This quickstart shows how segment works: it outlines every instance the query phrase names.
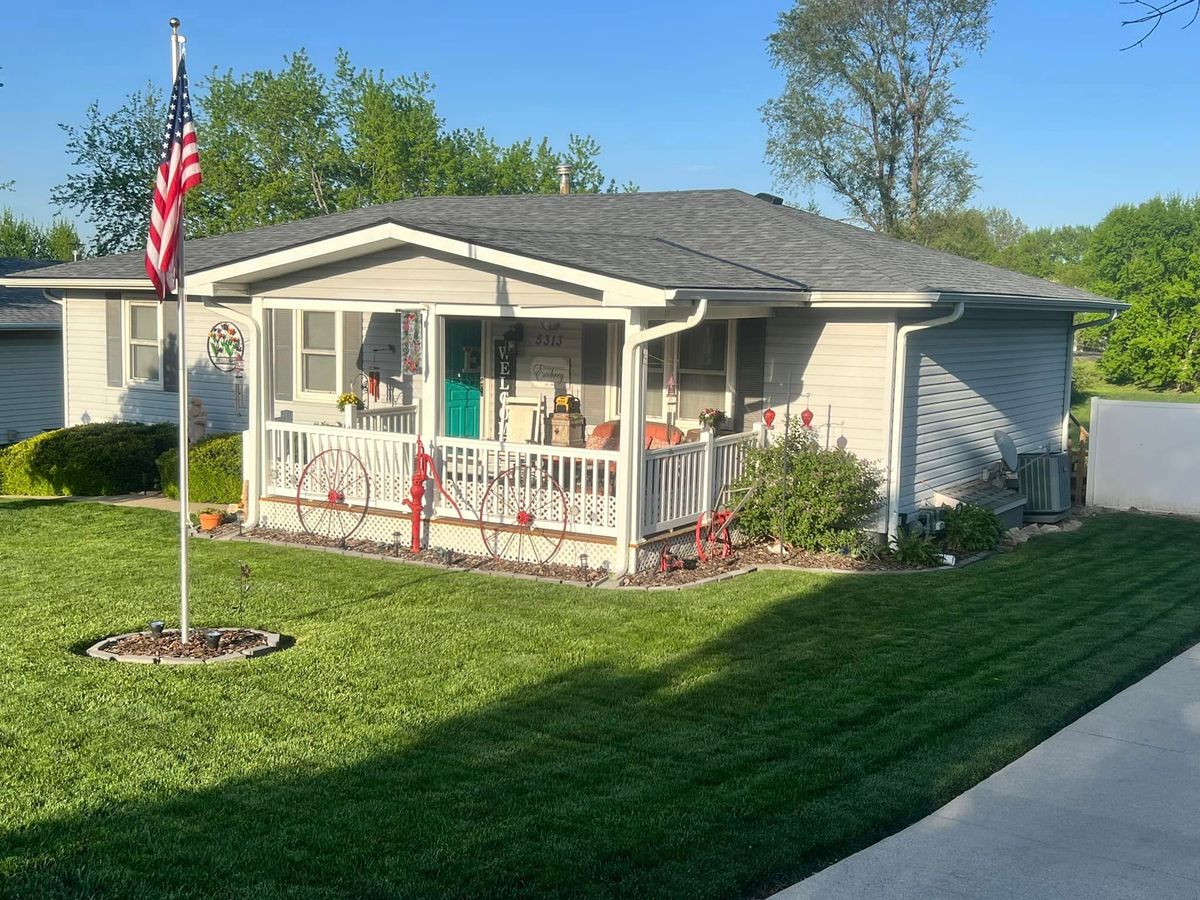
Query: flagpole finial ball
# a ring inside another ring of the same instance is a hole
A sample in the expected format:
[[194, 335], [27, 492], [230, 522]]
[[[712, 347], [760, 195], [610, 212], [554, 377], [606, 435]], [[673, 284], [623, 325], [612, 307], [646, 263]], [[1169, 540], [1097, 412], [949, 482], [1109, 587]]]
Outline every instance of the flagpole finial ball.
[[177, 30], [181, 24], [179, 18], [173, 17], [169, 19], [169, 25], [173, 30]]

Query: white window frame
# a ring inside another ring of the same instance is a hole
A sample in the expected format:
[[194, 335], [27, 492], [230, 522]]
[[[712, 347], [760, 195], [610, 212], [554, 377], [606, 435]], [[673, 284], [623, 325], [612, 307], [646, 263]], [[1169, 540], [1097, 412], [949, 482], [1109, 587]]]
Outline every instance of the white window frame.
[[[124, 315], [124, 346], [123, 350], [125, 383], [131, 388], [164, 390], [164, 328], [162, 303], [155, 301], [132, 301], [125, 304]], [[139, 378], [134, 375], [133, 358], [133, 350], [134, 346], [153, 346], [157, 351], [159, 363], [157, 368], [158, 374], [156, 379], [147, 379]], [[134, 339], [133, 334], [133, 310], [139, 307], [153, 308], [156, 312], [157, 334], [156, 340]]]
[[[325, 402], [338, 396], [350, 387], [340, 385], [343, 369], [343, 316], [341, 312], [323, 309], [299, 309], [294, 340], [294, 396], [302, 400]], [[334, 320], [334, 347], [332, 351], [324, 350], [306, 350], [304, 343], [304, 316], [311, 313], [332, 313]], [[303, 361], [305, 353], [333, 357], [335, 362], [335, 389], [329, 392], [325, 391], [310, 390], [305, 387]]]
[[[712, 319], [712, 323], [723, 322], [727, 328], [725, 355], [725, 389], [723, 410], [727, 416], [727, 423], [731, 422], [733, 416], [732, 407], [736, 394], [736, 367], [737, 319]], [[665, 336], [664, 341], [664, 375], [662, 391], [662, 403], [663, 415], [655, 417], [646, 416], [647, 421], [665, 422], [668, 406], [667, 383], [674, 374], [678, 388], [679, 376], [682, 371], [679, 365], [679, 342], [687, 332]], [[690, 419], [677, 415], [674, 424], [683, 431], [701, 427], [698, 419]], [[697, 372], [702, 370], [689, 370]]]

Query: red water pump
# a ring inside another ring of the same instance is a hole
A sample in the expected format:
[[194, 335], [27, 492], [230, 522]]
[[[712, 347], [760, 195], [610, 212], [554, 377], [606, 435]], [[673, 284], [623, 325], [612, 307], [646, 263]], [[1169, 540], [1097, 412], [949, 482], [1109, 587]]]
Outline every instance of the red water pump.
[[417, 437], [410, 497], [402, 501], [411, 510], [411, 552], [418, 555], [422, 547], [421, 526], [426, 482], [431, 476], [438, 491], [454, 508], [460, 519], [463, 518], [461, 510], [454, 498], [446, 491], [442, 484], [432, 456], [425, 451], [422, 439]]

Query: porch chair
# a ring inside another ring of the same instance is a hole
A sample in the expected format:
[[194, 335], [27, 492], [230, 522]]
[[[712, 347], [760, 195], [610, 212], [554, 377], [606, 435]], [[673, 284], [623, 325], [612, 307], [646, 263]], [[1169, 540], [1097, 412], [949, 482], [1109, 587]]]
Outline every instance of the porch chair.
[[508, 396], [504, 402], [507, 424], [506, 442], [520, 444], [544, 444], [547, 404], [544, 396]]

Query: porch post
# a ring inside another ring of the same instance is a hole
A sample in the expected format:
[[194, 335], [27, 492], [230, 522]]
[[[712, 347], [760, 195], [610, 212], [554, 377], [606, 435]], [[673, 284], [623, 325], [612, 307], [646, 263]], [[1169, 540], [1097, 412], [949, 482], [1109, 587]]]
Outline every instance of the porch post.
[[247, 491], [247, 504], [244, 514], [246, 524], [251, 527], [257, 526], [260, 513], [260, 501], [265, 485], [265, 426], [269, 404], [269, 367], [272, 356], [269, 338], [266, 327], [263, 301], [261, 297], [251, 297], [250, 314], [254, 336], [254, 344], [250, 351], [251, 362], [250, 371], [244, 373], [244, 377], [249, 381], [248, 427], [245, 433], [243, 452], [246, 456], [243, 468], [248, 482]]
[[645, 328], [645, 313], [640, 310], [631, 310], [624, 331], [624, 343], [621, 354], [620, 439], [618, 464], [616, 516], [617, 522], [617, 570], [621, 575], [635, 567], [635, 551], [631, 546], [641, 535], [640, 505], [639, 500], [643, 461], [642, 421], [644, 404], [643, 389], [644, 348], [636, 342], [635, 336]]
[[426, 314], [424, 345], [425, 364], [422, 379], [422, 388], [419, 406], [418, 434], [424, 437], [428, 443], [437, 438], [439, 411], [442, 405], [442, 354], [444, 342], [444, 318], [437, 313], [436, 307], [427, 307]]

